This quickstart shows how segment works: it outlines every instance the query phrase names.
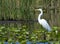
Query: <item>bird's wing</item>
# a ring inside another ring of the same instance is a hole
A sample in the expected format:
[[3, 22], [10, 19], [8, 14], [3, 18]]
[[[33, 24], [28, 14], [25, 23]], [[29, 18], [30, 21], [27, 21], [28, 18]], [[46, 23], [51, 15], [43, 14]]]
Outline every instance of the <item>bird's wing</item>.
[[46, 29], [49, 31], [51, 31], [51, 29], [49, 25], [45, 19], [41, 19], [41, 25]]

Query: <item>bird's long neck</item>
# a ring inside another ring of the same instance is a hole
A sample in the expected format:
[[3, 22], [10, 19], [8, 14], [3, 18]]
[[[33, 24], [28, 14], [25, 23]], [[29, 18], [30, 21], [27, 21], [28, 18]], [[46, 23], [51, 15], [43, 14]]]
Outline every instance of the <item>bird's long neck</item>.
[[41, 13], [39, 14], [38, 19], [39, 21], [41, 18], [41, 14], [42, 16], [43, 12], [44, 11], [40, 10]]

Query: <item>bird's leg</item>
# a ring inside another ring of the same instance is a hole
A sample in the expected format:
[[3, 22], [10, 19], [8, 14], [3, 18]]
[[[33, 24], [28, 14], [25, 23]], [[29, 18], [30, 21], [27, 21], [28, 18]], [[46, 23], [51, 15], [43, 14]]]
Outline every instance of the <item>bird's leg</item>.
[[46, 40], [46, 34], [44, 30], [44, 40]]

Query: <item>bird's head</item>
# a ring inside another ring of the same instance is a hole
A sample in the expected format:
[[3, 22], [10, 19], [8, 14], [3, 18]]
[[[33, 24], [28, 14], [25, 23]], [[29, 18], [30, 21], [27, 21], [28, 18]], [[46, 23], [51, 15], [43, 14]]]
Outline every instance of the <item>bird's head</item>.
[[37, 9], [35, 10], [42, 11], [42, 9], [41, 9]]

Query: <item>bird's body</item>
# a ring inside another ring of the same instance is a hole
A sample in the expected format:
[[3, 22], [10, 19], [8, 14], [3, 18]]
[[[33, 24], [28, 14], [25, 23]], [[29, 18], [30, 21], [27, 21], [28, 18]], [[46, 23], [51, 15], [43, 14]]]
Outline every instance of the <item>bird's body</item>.
[[51, 31], [51, 29], [49, 25], [45, 19], [41, 19], [41, 16], [43, 13], [42, 9], [38, 9], [40, 12], [41, 10], [41, 12], [38, 17], [38, 21], [40, 25], [41, 24], [46, 30]]
[[40, 19], [42, 20], [38, 21], [43, 27], [49, 31], [51, 31], [51, 29], [49, 25], [45, 19]]

